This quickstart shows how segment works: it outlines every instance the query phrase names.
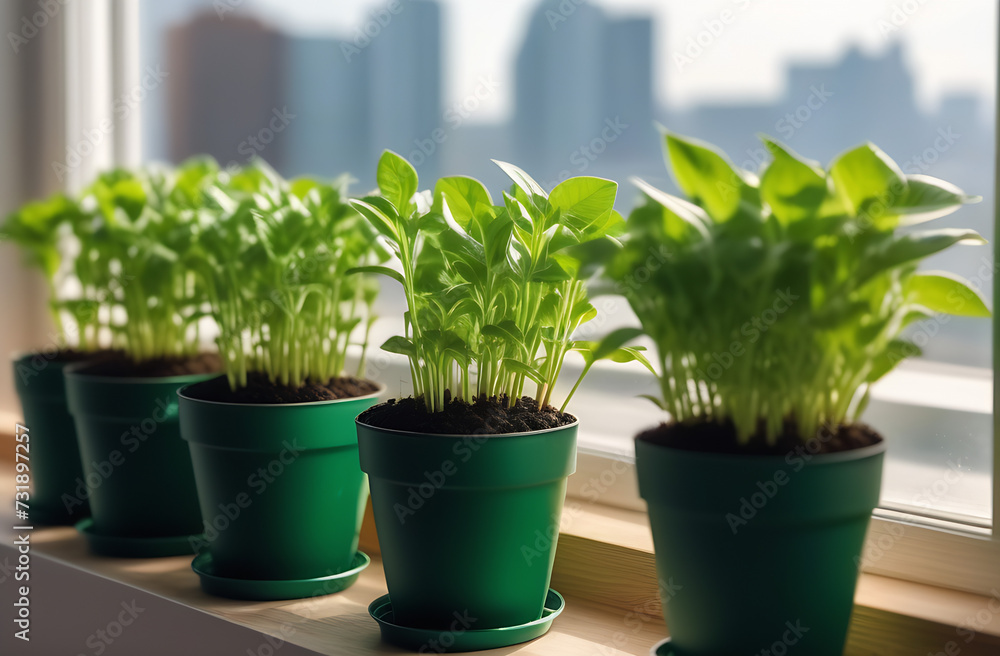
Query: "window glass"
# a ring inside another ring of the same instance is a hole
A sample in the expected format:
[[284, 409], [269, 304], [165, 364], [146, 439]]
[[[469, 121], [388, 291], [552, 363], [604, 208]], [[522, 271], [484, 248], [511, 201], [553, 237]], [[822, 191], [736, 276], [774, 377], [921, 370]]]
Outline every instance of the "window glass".
[[[635, 174], [667, 190], [675, 189], [664, 167], [654, 121], [722, 146], [737, 164], [757, 170], [765, 156], [755, 133], [771, 134], [807, 156], [827, 162], [840, 151], [868, 139], [880, 145], [908, 172], [943, 177], [984, 200], [939, 221], [939, 227], [973, 227], [993, 242], [997, 35], [996, 4], [987, 0], [961, 0], [945, 3], [857, 0], [822, 3], [740, 0], [694, 2], [647, 0], [439, 0], [176, 0], [169, 2], [141, 2], [143, 66], [166, 70], [165, 82], [143, 101], [145, 158], [174, 161], [205, 152], [228, 165], [261, 156], [286, 175], [355, 175], [357, 192], [373, 188], [375, 159], [387, 147], [410, 158], [427, 187], [438, 175], [463, 174], [481, 178], [496, 195], [507, 183], [489, 159], [513, 160], [549, 187], [571, 175], [599, 175], [623, 182], [618, 207], [626, 213], [638, 195], [626, 181]], [[891, 440], [883, 497], [885, 504], [983, 521], [990, 518], [992, 439], [991, 321], [941, 317], [913, 328], [925, 355], [879, 385], [866, 418]], [[575, 407], [592, 431], [626, 449], [624, 428], [657, 421], [655, 409], [632, 399], [614, 407], [630, 409], [624, 421], [609, 421], [599, 372]], [[993, 247], [958, 247], [925, 263], [966, 276], [992, 297]], [[604, 301], [603, 329], [634, 322], [623, 302]], [[387, 284], [382, 314], [397, 314], [401, 296]], [[639, 393], [649, 380], [605, 388]]]

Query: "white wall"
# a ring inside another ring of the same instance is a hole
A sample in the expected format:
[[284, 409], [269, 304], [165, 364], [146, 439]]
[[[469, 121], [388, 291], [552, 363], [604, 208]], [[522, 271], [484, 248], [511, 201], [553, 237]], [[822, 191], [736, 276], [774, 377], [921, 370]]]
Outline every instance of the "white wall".
[[[63, 82], [62, 15], [55, 15], [25, 43], [19, 43], [16, 52], [8, 34], [23, 34], [22, 16], [39, 11], [37, 2], [22, 0], [0, 2], [0, 93], [0, 217], [4, 217], [26, 200], [42, 196], [59, 189], [60, 183], [53, 172], [50, 162], [61, 157], [64, 140]], [[0, 244], [0, 366], [0, 413], [19, 411], [7, 357], [13, 352], [44, 345], [51, 330], [46, 311], [47, 301], [44, 282], [36, 272], [25, 270], [20, 253], [10, 244]]]

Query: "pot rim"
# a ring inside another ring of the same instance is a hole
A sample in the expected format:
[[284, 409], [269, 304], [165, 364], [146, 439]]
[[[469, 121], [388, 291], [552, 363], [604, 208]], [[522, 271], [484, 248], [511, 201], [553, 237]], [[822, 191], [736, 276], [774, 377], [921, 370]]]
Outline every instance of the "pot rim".
[[184, 383], [193, 384], [219, 376], [222, 372], [192, 373], [188, 374], [165, 376], [111, 376], [81, 373], [79, 370], [94, 363], [93, 361], [81, 361], [67, 365], [64, 369], [64, 373], [67, 377], [86, 382], [98, 382], [108, 384], [163, 384]]
[[527, 431], [512, 433], [454, 434], [447, 434], [431, 433], [384, 428], [372, 425], [362, 421], [358, 418], [355, 419], [356, 424], [372, 430], [401, 435], [435, 438], [441, 438], [464, 439], [478, 437], [519, 437], [540, 435], [579, 427], [580, 419], [573, 415], [575, 420], [571, 423], [555, 427], [533, 431]]
[[43, 355], [46, 353], [52, 353], [55, 351], [47, 351], [39, 349], [16, 349], [9, 352], [8, 356], [11, 362], [17, 362], [27, 357], [33, 357], [37, 355]]
[[[44, 356], [49, 353], [58, 353], [60, 350], [30, 349], [16, 349], [8, 353], [11, 362], [17, 362], [29, 357]], [[61, 364], [67, 367], [72, 365], [83, 364], [88, 364], [92, 362], [93, 358], [86, 358], [70, 361], [58, 361], [51, 358], [46, 358], [49, 363], [53, 363]], [[90, 351], [87, 355], [93, 355], [102, 351]]]
[[[284, 408], [309, 407], [342, 403], [373, 398], [382, 394], [387, 388], [384, 384], [373, 381], [379, 388], [375, 391], [364, 395], [338, 399], [289, 403], [266, 404], [262, 403], [244, 403], [216, 401], [195, 398], [184, 393], [188, 388], [215, 378], [205, 380], [193, 382], [178, 389], [177, 396], [181, 399], [194, 403], [223, 406], [255, 408]], [[226, 375], [222, 372], [217, 378]]]
[[[802, 455], [796, 450], [792, 450], [779, 454], [749, 454], [720, 453], [679, 448], [638, 439], [638, 435], [632, 440], [636, 444], [641, 442], [652, 448], [669, 451], [675, 454], [682, 454], [695, 460], [702, 460], [716, 462], [724, 461], [737, 462], [748, 464], [766, 464], [770, 462], [785, 462], [787, 457], [791, 454]], [[876, 443], [863, 447], [829, 453], [810, 453], [806, 466], [818, 466], [862, 459], [874, 456], [886, 452], [888, 445], [888, 440], [879, 434], [880, 440]], [[801, 447], [805, 447], [809, 440], [801, 442]], [[636, 448], [636, 460], [641, 459]]]

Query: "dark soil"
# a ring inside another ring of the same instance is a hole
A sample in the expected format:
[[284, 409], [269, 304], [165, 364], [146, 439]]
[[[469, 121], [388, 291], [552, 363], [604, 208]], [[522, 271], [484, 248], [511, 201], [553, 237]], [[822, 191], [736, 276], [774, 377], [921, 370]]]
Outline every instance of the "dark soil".
[[883, 438], [870, 427], [863, 423], [841, 424], [831, 430], [827, 427], [821, 427], [818, 433], [809, 439], [801, 437], [794, 420], [786, 420], [782, 431], [774, 445], [767, 444], [763, 430], [754, 435], [747, 444], [738, 444], [733, 423], [710, 423], [706, 422], [687, 424], [671, 422], [643, 432], [636, 439], [674, 448], [699, 452], [753, 455], [784, 455], [809, 443], [809, 453], [833, 453], [866, 447], [879, 443]]
[[441, 413], [430, 413], [412, 397], [399, 400], [394, 399], [370, 408], [359, 416], [360, 421], [379, 428], [433, 434], [483, 435], [504, 434], [536, 431], [555, 428], [573, 423], [577, 419], [572, 415], [561, 412], [549, 405], [539, 409], [534, 399], [525, 396], [518, 400], [513, 408], [506, 408], [506, 395], [499, 399], [480, 397], [471, 404], [461, 400], [449, 400]]
[[352, 377], [334, 378], [324, 383], [309, 383], [300, 387], [277, 385], [270, 382], [266, 374], [251, 371], [248, 375], [248, 386], [232, 391], [226, 376], [203, 382], [189, 388], [186, 395], [201, 400], [228, 403], [253, 404], [279, 404], [302, 403], [351, 398], [367, 395], [378, 391], [378, 386], [370, 381]]
[[132, 378], [148, 378], [203, 374], [221, 372], [223, 363], [216, 353], [201, 353], [194, 356], [183, 358], [160, 358], [138, 362], [120, 354], [83, 367], [78, 372], [87, 375]]
[[73, 363], [88, 360], [97, 361], [112, 357], [121, 357], [121, 352], [108, 349], [95, 351], [82, 351], [71, 348], [66, 349], [35, 351], [31, 355], [42, 358], [47, 361], [62, 363]]

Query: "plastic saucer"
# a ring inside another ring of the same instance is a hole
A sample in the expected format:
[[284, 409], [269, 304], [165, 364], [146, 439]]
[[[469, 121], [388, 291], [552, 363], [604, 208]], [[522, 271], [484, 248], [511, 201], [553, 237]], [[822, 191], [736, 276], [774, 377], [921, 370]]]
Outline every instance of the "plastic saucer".
[[296, 599], [327, 595], [341, 591], [351, 586], [357, 579], [359, 575], [371, 562], [369, 556], [359, 551], [354, 555], [350, 570], [322, 577], [287, 580], [259, 580], [224, 577], [216, 574], [211, 552], [205, 551], [195, 557], [191, 566], [193, 570], [200, 578], [202, 588], [206, 593], [222, 597], [244, 600], [265, 601]]
[[530, 641], [546, 633], [554, 620], [565, 608], [565, 600], [556, 590], [549, 589], [545, 602], [541, 618], [521, 625], [488, 629], [468, 629], [461, 632], [449, 629], [441, 630], [405, 627], [394, 623], [391, 603], [388, 595], [383, 595], [372, 602], [367, 610], [380, 627], [382, 638], [385, 642], [422, 653], [463, 652], [498, 648]]
[[117, 536], [98, 533], [95, 529], [93, 518], [87, 518], [78, 522], [75, 527], [87, 540], [92, 553], [103, 556], [135, 558], [151, 558], [195, 554], [194, 544], [202, 537], [198, 534], [190, 535], [155, 537]]
[[674, 652], [671, 648], [671, 639], [667, 638], [653, 646], [650, 652], [650, 656], [673, 656]]

